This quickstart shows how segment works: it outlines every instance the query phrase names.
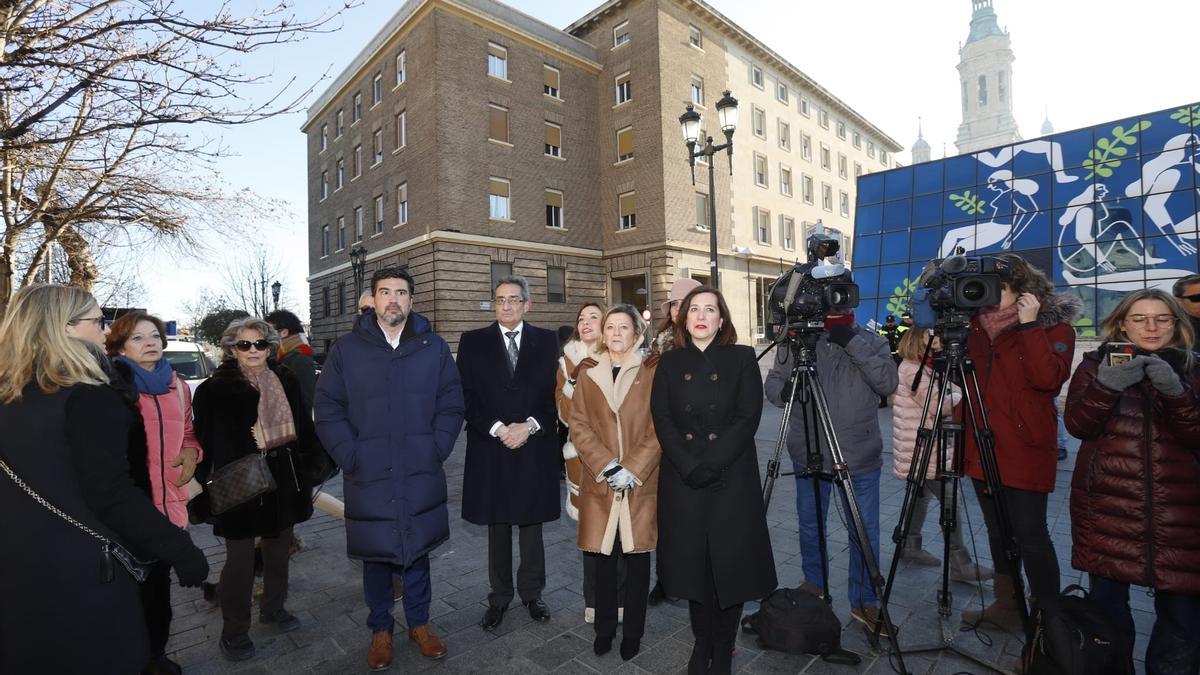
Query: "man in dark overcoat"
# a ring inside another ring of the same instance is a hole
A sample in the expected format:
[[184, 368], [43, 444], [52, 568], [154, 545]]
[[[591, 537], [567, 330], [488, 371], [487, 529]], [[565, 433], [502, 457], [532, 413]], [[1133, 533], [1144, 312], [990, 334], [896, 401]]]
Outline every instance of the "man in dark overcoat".
[[367, 624], [373, 634], [367, 665], [373, 670], [386, 668], [391, 662], [394, 599], [393, 576], [403, 576], [405, 614], [411, 638], [425, 657], [440, 658], [447, 650], [428, 622], [431, 594], [429, 553], [449, 537], [446, 478], [443, 467], [462, 428], [464, 405], [458, 373], [446, 341], [432, 331], [428, 319], [411, 311], [414, 281], [405, 268], [389, 267], [376, 271], [372, 279], [375, 309], [358, 316], [352, 331], [335, 342], [316, 387], [316, 428], [328, 451], [344, 472], [345, 509], [348, 556], [363, 561], [364, 593], [369, 609]]
[[520, 563], [516, 590], [534, 620], [544, 622], [551, 617], [541, 595], [545, 585], [545, 558], [541, 524], [558, 519], [560, 513], [559, 454], [555, 424], [557, 418], [555, 399], [558, 340], [554, 332], [529, 325], [522, 319], [531, 306], [527, 281], [521, 276], [504, 276], [493, 285], [496, 321], [483, 328], [464, 333], [460, 339], [457, 363], [461, 377], [466, 408], [467, 444], [463, 488], [463, 518], [471, 523], [488, 526], [490, 594], [481, 626], [487, 631], [498, 627], [514, 594], [512, 571], [512, 526], [519, 528]]

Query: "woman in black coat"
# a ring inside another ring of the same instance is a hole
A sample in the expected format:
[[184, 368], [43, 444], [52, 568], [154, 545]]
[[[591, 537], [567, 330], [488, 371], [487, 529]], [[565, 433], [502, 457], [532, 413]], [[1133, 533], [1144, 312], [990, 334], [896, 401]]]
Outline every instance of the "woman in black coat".
[[224, 621], [219, 647], [225, 658], [237, 661], [250, 659], [256, 650], [248, 635], [251, 618], [255, 538], [262, 537], [264, 591], [260, 605], [259, 621], [286, 632], [299, 628], [299, 620], [284, 608], [288, 583], [288, 555], [293, 536], [293, 525], [307, 520], [312, 515], [311, 486], [305, 478], [305, 469], [321, 450], [297, 380], [289, 370], [270, 361], [270, 356], [278, 352], [279, 335], [268, 323], [258, 319], [243, 319], [232, 322], [220, 340], [226, 357], [212, 376], [197, 388], [193, 403], [195, 433], [206, 453], [197, 470], [197, 478], [205, 484], [216, 470], [251, 453], [264, 452], [277, 489], [209, 518], [216, 536], [226, 538], [227, 557], [217, 589]]
[[[75, 288], [39, 284], [16, 293], [0, 333], [0, 459], [34, 492], [86, 527], [120, 543], [143, 560], [160, 560], [173, 566], [183, 586], [198, 586], [209, 570], [203, 553], [134, 486], [125, 453], [133, 416], [119, 394], [110, 387], [101, 363], [104, 332], [102, 312], [90, 294]], [[100, 541], [41, 506], [4, 471], [0, 470], [0, 639], [0, 673], [137, 673], [146, 666], [151, 654], [136, 581], [117, 562], [105, 566]]]
[[657, 550], [666, 594], [687, 599], [695, 643], [689, 663], [689, 673], [730, 673], [732, 650], [744, 602], [767, 596], [778, 585], [765, 516], [754, 436], [761, 416], [763, 401], [761, 376], [751, 347], [736, 345], [737, 335], [726, 303], [717, 290], [701, 286], [691, 291], [682, 302], [675, 340], [677, 348], [661, 356], [654, 382], [651, 404], [656, 431], [663, 449], [658, 498], [659, 538]]

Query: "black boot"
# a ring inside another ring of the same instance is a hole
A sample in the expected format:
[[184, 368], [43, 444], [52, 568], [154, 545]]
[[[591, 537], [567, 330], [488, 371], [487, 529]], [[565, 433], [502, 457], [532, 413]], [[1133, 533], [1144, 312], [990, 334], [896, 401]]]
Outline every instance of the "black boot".
[[697, 638], [694, 644], [692, 652], [688, 664], [687, 675], [705, 675], [710, 672], [709, 667], [713, 652], [713, 645], [710, 640]]
[[732, 666], [734, 642], [717, 642], [713, 644], [712, 652], [712, 656], [708, 672], [711, 675], [730, 675], [732, 671]]

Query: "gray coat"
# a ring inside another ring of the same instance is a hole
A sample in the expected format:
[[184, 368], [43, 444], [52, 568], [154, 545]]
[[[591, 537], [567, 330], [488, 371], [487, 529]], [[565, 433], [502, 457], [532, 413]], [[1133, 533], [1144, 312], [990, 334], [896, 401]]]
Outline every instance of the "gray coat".
[[[845, 348], [829, 342], [827, 333], [820, 333], [816, 347], [816, 364], [819, 381], [827, 398], [836, 435], [852, 475], [861, 475], [879, 469], [882, 463], [882, 441], [877, 415], [880, 397], [894, 393], [898, 382], [897, 369], [886, 338], [855, 325], [855, 334]], [[766, 398], [777, 407], [784, 407], [781, 394], [794, 367], [790, 348], [776, 347], [773, 364], [764, 386]], [[789, 419], [788, 452], [801, 468], [807, 464], [803, 408], [798, 400]], [[831, 460], [827, 442], [822, 433], [820, 440], [824, 471], [831, 471]]]

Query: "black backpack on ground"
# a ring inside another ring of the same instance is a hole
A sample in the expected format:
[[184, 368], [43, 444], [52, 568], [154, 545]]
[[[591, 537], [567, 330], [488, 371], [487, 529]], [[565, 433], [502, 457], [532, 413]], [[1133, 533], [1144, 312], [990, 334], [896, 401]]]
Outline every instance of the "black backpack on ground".
[[1055, 605], [1038, 609], [1034, 617], [1034, 635], [1025, 652], [1026, 675], [1133, 675], [1128, 669], [1127, 650], [1122, 647], [1122, 639], [1103, 609], [1090, 599], [1086, 590], [1077, 585], [1070, 585], [1062, 591]]
[[782, 588], [774, 591], [760, 603], [760, 611], [742, 618], [742, 630], [756, 635], [759, 647], [795, 654], [816, 654], [831, 662], [853, 665], [861, 661], [858, 655], [840, 648], [841, 623], [825, 601], [805, 591], [795, 588]]

